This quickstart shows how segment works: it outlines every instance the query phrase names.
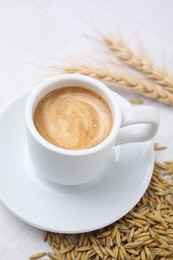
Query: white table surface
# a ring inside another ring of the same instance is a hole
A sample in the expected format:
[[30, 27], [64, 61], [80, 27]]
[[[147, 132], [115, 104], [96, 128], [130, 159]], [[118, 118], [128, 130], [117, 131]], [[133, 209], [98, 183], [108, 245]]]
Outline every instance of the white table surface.
[[[172, 72], [173, 44], [173, 35], [172, 31], [173, 17], [173, 1], [169, 0], [69, 0], [0, 0], [0, 110], [13, 98], [28, 89], [32, 89], [36, 84], [51, 76], [56, 75], [55, 71], [48, 71], [47, 66], [56, 66], [60, 67], [65, 62], [66, 64], [85, 63], [94, 63], [97, 59], [102, 65], [107, 67], [106, 62], [111, 59], [110, 55], [106, 55], [104, 46], [97, 41], [90, 39], [84, 35], [91, 35], [98, 39], [98, 32], [103, 32], [115, 36], [121, 34], [127, 43], [136, 50], [143, 49], [140, 44], [141, 40], [153, 61], [160, 66], [166, 66]], [[47, 250], [50, 248], [42, 241], [42, 231], [32, 227], [19, 220], [8, 211], [0, 201], [0, 260], [21, 260], [28, 259], [30, 255], [38, 251]], [[127, 91], [116, 89], [116, 91], [129, 100], [131, 98], [142, 98], [146, 105], [152, 105], [158, 109], [161, 123], [158, 133], [154, 140], [159, 142], [160, 144], [168, 146], [168, 149], [161, 152], [156, 152], [156, 158], [161, 160], [168, 159], [173, 159], [173, 108], [145, 98], [140, 95]], [[98, 51], [102, 49], [102, 54]]]

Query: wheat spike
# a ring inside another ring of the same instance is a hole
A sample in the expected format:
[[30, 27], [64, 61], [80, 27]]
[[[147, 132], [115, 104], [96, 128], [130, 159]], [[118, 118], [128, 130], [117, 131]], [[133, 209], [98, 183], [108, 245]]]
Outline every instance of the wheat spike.
[[128, 47], [123, 40], [119, 38], [120, 39], [112, 38], [107, 36], [103, 36], [103, 40], [104, 42], [108, 47], [118, 58], [124, 62], [130, 67], [138, 71], [143, 73], [147, 78], [151, 79], [157, 83], [158, 84], [164, 86], [168, 91], [173, 92], [173, 79], [169, 73], [167, 71], [160, 68], [153, 63], [148, 59], [138, 55], [135, 53], [129, 48]]
[[173, 105], [173, 94], [158, 85], [156, 85], [153, 87], [148, 83], [142, 80], [138, 79], [137, 80], [134, 76], [128, 75], [120, 74], [113, 71], [103, 70], [95, 67], [79, 66], [75, 66], [67, 67], [69, 66], [65, 67], [64, 67], [63, 71], [66, 73], [77, 73], [85, 75], [96, 78], [102, 81], [107, 83], [111, 83], [118, 87], [124, 86], [136, 91], [136, 92], [141, 93], [141, 94], [150, 98], [155, 99], [162, 103]]

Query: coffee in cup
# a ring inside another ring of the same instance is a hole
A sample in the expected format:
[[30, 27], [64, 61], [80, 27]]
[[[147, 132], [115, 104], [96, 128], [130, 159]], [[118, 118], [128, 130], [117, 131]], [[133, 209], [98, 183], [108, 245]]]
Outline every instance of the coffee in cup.
[[69, 150], [81, 150], [94, 147], [104, 141], [111, 131], [113, 123], [113, 118], [111, 110], [106, 101], [98, 94], [84, 87], [68, 86], [52, 90], [40, 100], [37, 105], [34, 113], [33, 120], [36, 128], [40, 135], [50, 143], [58, 147]]

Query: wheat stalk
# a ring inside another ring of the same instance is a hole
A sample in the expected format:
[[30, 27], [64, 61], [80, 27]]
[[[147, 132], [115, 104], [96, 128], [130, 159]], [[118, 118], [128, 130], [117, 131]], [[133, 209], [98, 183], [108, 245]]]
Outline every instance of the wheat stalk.
[[130, 89], [134, 90], [139, 93], [150, 98], [155, 99], [162, 103], [173, 105], [173, 94], [158, 85], [156, 85], [153, 87], [145, 81], [141, 80], [129, 75], [120, 74], [115, 72], [106, 70], [106, 71], [102, 70], [102, 69], [84, 66], [73, 66], [71, 67], [64, 67], [64, 69], [63, 69], [65, 73], [77, 73], [85, 75], [96, 78], [102, 81], [107, 83], [111, 83], [118, 87], [125, 86], [130, 88]]
[[129, 48], [128, 47], [123, 40], [119, 38], [119, 39], [112, 38], [108, 36], [103, 36], [103, 40], [104, 42], [107, 46], [118, 58], [124, 62], [130, 67], [138, 71], [143, 73], [147, 78], [151, 79], [157, 83], [158, 84], [164, 86], [168, 91], [173, 92], [173, 79], [169, 73], [167, 71], [160, 68], [154, 64], [148, 59], [138, 55], [135, 53]]

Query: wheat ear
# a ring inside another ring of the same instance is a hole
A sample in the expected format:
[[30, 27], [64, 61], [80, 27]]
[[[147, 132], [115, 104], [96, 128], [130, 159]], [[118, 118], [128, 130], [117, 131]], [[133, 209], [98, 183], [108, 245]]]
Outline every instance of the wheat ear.
[[158, 84], [164, 86], [168, 91], [173, 92], [173, 79], [169, 73], [167, 71], [160, 68], [154, 64], [148, 59], [138, 55], [131, 50], [125, 43], [122, 39], [117, 39], [106, 36], [103, 36], [103, 40], [104, 42], [113, 53], [130, 67], [138, 71], [143, 73], [147, 78], [151, 79], [157, 83]]
[[111, 83], [118, 87], [123, 86], [129, 87], [130, 89], [134, 90], [139, 93], [150, 98], [155, 99], [162, 103], [173, 105], [173, 94], [168, 91], [157, 85], [153, 86], [155, 87], [150, 86], [147, 82], [137, 79], [134, 77], [129, 75], [125, 75], [119, 74], [115, 72], [106, 70], [107, 71], [101, 70], [103, 69], [89, 67], [85, 66], [74, 66], [70, 67], [66, 66], [68, 67], [64, 67], [63, 71], [66, 73], [77, 73], [93, 77], [98, 79], [104, 82]]

